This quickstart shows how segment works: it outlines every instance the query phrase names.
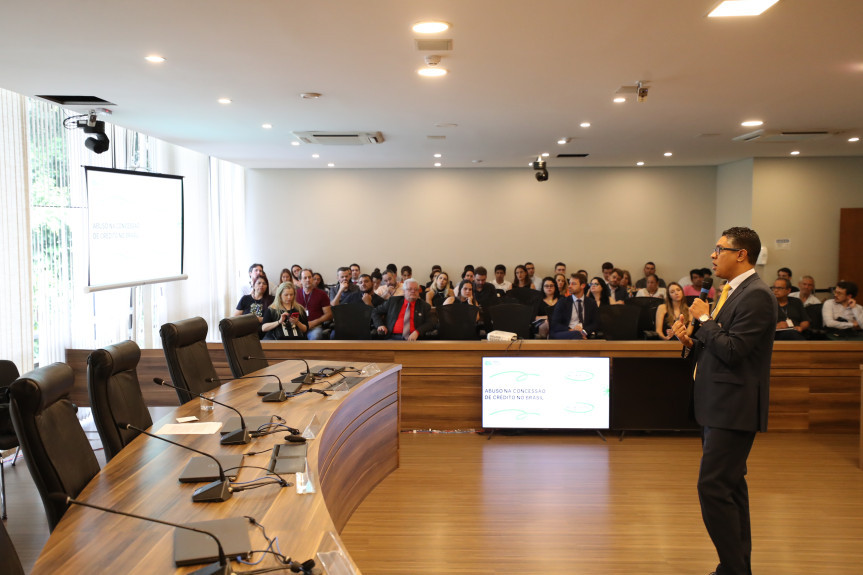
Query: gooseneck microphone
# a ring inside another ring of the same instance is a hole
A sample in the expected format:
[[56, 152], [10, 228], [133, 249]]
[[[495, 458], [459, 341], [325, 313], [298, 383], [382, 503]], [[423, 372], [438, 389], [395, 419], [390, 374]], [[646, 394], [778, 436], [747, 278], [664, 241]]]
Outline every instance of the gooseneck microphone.
[[202, 394], [193, 392], [187, 389], [178, 387], [168, 383], [163, 378], [154, 378], [153, 380], [157, 385], [170, 387], [190, 394], [194, 396], [227, 408], [235, 412], [239, 417], [241, 429], [233, 431], [222, 436], [220, 444], [224, 445], [245, 444], [249, 443], [251, 439], [250, 433], [247, 429], [242, 414], [236, 408], [221, 402], [203, 396]]
[[230, 575], [231, 571], [228, 561], [221, 543], [217, 536], [211, 532], [201, 529], [158, 519], [134, 514], [96, 505], [81, 501], [76, 500], [64, 494], [58, 493], [54, 493], [47, 496], [52, 500], [64, 502], [67, 505], [72, 504], [122, 516], [157, 523], [206, 535], [212, 538], [216, 543], [218, 550], [218, 563], [207, 565], [189, 574], [190, 575]]
[[[279, 377], [274, 374], [264, 374], [266, 375], [246, 376], [233, 378], [229, 381], [244, 379], [254, 379], [258, 378], [271, 377], [275, 378], [278, 384], [278, 391], [266, 394], [262, 396], [262, 402], [282, 402], [287, 401], [288, 397], [283, 387], [283, 385]], [[212, 377], [204, 380], [210, 384], [216, 382], [220, 384], [223, 382], [219, 377], [213, 378]]]
[[232, 494], [230, 483], [226, 478], [222, 465], [214, 456], [210, 454], [168, 439], [139, 428], [127, 423], [121, 423], [119, 422], [115, 424], [122, 429], [132, 430], [145, 435], [194, 452], [209, 458], [215, 462], [219, 471], [219, 480], [200, 487], [193, 492], [192, 502], [222, 502], [231, 498]]
[[[312, 374], [308, 363], [305, 359], [301, 358], [259, 357], [249, 355], [243, 357], [243, 360], [265, 360], [294, 361], [302, 361], [306, 367], [306, 372], [301, 373], [302, 379], [300, 382], [303, 384], [312, 384], [316, 382], [315, 378]], [[299, 381], [292, 380], [296, 383]]]

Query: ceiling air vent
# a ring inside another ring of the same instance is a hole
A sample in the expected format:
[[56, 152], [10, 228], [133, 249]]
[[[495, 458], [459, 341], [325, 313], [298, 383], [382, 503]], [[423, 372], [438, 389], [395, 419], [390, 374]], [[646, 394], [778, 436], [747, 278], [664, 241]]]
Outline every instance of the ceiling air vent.
[[795, 143], [825, 139], [833, 135], [830, 131], [773, 131], [757, 130], [734, 138], [733, 141], [740, 141], [744, 142], [755, 141], [765, 143]]
[[354, 145], [377, 144], [384, 142], [384, 138], [381, 132], [337, 132], [315, 131], [307, 131], [303, 132], [293, 132], [294, 135], [306, 144], [333, 145]]
[[560, 153], [562, 154], [557, 154], [556, 158], [581, 158], [588, 157], [589, 153]]

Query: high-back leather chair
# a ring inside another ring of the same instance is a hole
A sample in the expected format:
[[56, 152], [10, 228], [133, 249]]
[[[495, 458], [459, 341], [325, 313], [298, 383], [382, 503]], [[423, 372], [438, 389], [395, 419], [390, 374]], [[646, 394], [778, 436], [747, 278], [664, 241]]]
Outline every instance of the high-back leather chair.
[[439, 321], [439, 339], [446, 340], [474, 340], [478, 339], [477, 328], [477, 319], [478, 307], [476, 306], [456, 303], [451, 305], [443, 305], [437, 308], [437, 314]]
[[367, 340], [372, 339], [372, 326], [371, 319], [373, 307], [363, 304], [352, 303], [332, 306], [335, 339], [344, 340]]
[[10, 405], [13, 423], [21, 445], [27, 465], [42, 499], [48, 520], [49, 529], [53, 530], [67, 509], [65, 501], [52, 499], [51, 494], [61, 493], [75, 498], [101, 469], [76, 414], [76, 407], [69, 401], [68, 396], [74, 384], [74, 375], [71, 367], [63, 363], [55, 363], [26, 373], [12, 383]]
[[502, 303], [492, 307], [490, 311], [494, 330], [499, 330], [514, 333], [516, 333], [519, 339], [530, 339], [531, 335], [530, 331], [531, 323], [534, 314], [530, 306], [517, 303]]
[[152, 426], [152, 420], [145, 404], [136, 369], [141, 355], [140, 349], [134, 341], [127, 341], [96, 350], [88, 356], [87, 378], [89, 399], [97, 429], [105, 451], [106, 460], [110, 460], [135, 438], [139, 433], [132, 430], [117, 428], [117, 422], [128, 423], [142, 429]]
[[260, 323], [253, 313], [240, 316], [223, 318], [219, 324], [219, 328], [223, 345], [232, 374], [234, 378], [242, 377], [250, 373], [268, 367], [267, 359], [243, 359], [248, 357], [255, 358], [264, 358], [264, 353], [259, 339]]
[[[0, 451], [17, 448], [12, 464], [14, 467], [20, 447], [11, 419], [9, 408], [9, 393], [8, 386], [20, 376], [16, 365], [11, 360], [0, 360]], [[4, 463], [0, 457], [0, 517], [5, 520], [7, 516], [7, 511], [5, 489], [5, 476]]]
[[609, 340], [634, 340], [638, 339], [639, 329], [639, 322], [643, 309], [636, 306], [618, 305], [602, 305], [599, 309], [601, 328], [604, 339]]
[[0, 559], [0, 575], [24, 575], [25, 573], [17, 553], [7, 531], [4, 523], [0, 520]]
[[181, 404], [187, 403], [194, 397], [191, 393], [200, 394], [215, 388], [220, 385], [206, 345], [206, 337], [209, 329], [206, 322], [201, 316], [161, 325], [160, 332], [163, 348], [173, 385], [179, 387], [177, 393]]

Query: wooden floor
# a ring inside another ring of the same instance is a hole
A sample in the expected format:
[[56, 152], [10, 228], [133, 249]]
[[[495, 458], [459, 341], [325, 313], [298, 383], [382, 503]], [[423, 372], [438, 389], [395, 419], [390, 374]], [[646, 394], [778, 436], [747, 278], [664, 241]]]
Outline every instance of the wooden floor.
[[[486, 437], [469, 434], [402, 434], [402, 465], [363, 502], [341, 536], [365, 575], [455, 574], [678, 575], [706, 575], [716, 564], [715, 554], [701, 522], [695, 489], [700, 441], [693, 436], [629, 435], [621, 442], [611, 436], [606, 444], [595, 435]], [[859, 436], [800, 433], [770, 433], [758, 436], [749, 461], [749, 482], [753, 511], [754, 575], [858, 575], [863, 572], [863, 472], [857, 466]], [[28, 572], [48, 535], [43, 508], [22, 459], [14, 469], [6, 465], [9, 518], [6, 524]]]
[[[695, 487], [701, 444], [696, 436], [628, 435], [622, 443], [612, 436], [606, 444], [596, 436], [495, 436], [488, 442], [484, 436], [403, 434], [401, 468], [379, 485], [354, 514], [341, 536], [365, 575], [458, 573], [487, 575], [515, 573], [577, 575], [703, 575], [713, 570], [718, 560], [701, 520]], [[749, 460], [749, 483], [752, 509], [754, 574], [847, 575], [863, 573], [863, 472], [857, 466], [859, 436], [788, 433], [759, 434]]]

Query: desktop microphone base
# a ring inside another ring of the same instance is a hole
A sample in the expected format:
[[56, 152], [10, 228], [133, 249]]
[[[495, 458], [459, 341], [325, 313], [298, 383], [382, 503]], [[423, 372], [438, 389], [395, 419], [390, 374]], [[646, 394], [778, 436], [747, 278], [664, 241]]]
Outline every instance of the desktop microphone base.
[[246, 427], [223, 435], [220, 441], [220, 445], [231, 445], [246, 444], [250, 443], [251, 437], [250, 433]]
[[192, 497], [192, 502], [222, 502], [232, 498], [232, 491], [229, 482], [219, 480], [203, 486], [195, 490]]
[[191, 575], [231, 575], [233, 572], [229, 564], [221, 565], [217, 562], [203, 567], [188, 574]]
[[284, 402], [289, 399], [284, 389], [268, 394], [262, 397], [262, 402]]

